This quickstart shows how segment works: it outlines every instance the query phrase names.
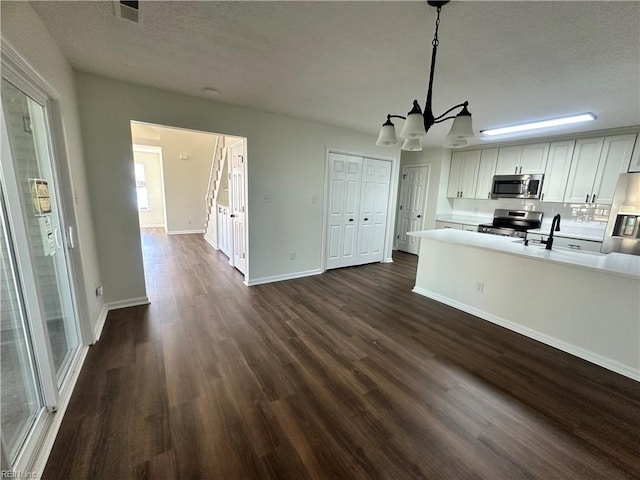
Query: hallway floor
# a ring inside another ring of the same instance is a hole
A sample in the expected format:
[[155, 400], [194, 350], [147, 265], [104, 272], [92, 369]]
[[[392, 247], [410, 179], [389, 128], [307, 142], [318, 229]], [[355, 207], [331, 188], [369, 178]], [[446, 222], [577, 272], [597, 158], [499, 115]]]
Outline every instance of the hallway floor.
[[396, 252], [393, 264], [376, 264], [330, 271], [322, 275], [252, 287], [243, 286], [243, 276], [198, 235], [166, 236], [157, 232], [143, 232], [143, 247], [150, 305], [110, 312], [100, 341], [90, 349], [45, 471], [44, 479], [291, 479], [317, 478], [454, 479], [640, 479], [640, 384], [547, 346], [411, 292], [415, 279], [416, 256]]

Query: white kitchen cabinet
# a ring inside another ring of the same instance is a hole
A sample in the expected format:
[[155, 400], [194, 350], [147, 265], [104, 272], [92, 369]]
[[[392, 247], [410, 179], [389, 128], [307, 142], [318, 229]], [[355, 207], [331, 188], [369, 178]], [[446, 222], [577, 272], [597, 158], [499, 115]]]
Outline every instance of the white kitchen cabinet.
[[461, 230], [463, 229], [463, 225], [461, 224], [448, 222], [436, 221], [435, 224], [435, 229], [452, 229]]
[[593, 191], [592, 202], [608, 204], [612, 204], [618, 178], [621, 173], [626, 173], [631, 157], [636, 137], [634, 134], [605, 137], [604, 143], [596, 176]]
[[540, 143], [521, 146], [513, 146], [500, 148], [498, 154], [496, 173], [498, 175], [531, 174], [540, 174], [545, 172], [546, 163], [549, 150], [549, 143]]
[[581, 203], [587, 203], [591, 198], [596, 173], [604, 140], [603, 136], [598, 138], [582, 139], [576, 141], [567, 184], [564, 197], [564, 202]]
[[575, 140], [568, 141], [552, 142], [549, 148], [548, 160], [544, 177], [541, 201], [550, 202], [563, 202], [573, 153], [575, 144]]
[[517, 174], [517, 170], [521, 165], [520, 161], [522, 153], [522, 146], [512, 146], [508, 147], [499, 148], [496, 170], [496, 175], [510, 175]]
[[447, 197], [452, 198], [474, 198], [475, 196], [477, 177], [481, 154], [480, 150], [475, 151], [457, 152], [452, 153], [450, 172], [447, 193]]
[[490, 199], [493, 180], [493, 176], [495, 175], [498, 153], [498, 148], [493, 148], [491, 149], [482, 149], [481, 154], [479, 168], [477, 178], [477, 183], [475, 195], [475, 199]]
[[630, 164], [629, 165], [628, 172], [640, 172], [640, 135], [638, 135], [635, 143], [635, 147], [633, 153]]
[[614, 136], [580, 140], [576, 141], [567, 187], [564, 198], [564, 202], [611, 204], [619, 174], [627, 171], [631, 156], [636, 135], [632, 134]]

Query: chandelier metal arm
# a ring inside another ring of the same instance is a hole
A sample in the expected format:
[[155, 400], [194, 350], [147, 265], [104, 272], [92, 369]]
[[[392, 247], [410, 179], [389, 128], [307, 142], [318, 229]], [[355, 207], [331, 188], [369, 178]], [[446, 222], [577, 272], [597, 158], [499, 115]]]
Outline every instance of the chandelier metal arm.
[[443, 117], [457, 108], [466, 107], [470, 104], [466, 101], [462, 103], [454, 106], [449, 109], [439, 116], [434, 119], [434, 123], [440, 123], [446, 120], [455, 118], [455, 116], [451, 116], [444, 118]]

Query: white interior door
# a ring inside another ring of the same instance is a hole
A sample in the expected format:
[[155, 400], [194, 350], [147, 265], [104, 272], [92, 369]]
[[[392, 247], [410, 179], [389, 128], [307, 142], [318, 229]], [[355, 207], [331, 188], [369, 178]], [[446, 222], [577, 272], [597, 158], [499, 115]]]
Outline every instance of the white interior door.
[[401, 190], [398, 223], [397, 249], [414, 254], [418, 254], [420, 242], [418, 238], [407, 235], [407, 232], [421, 230], [423, 223], [422, 215], [425, 209], [427, 187], [429, 170], [429, 166], [405, 166], [402, 171]]
[[245, 184], [246, 166], [244, 148], [244, 141], [239, 141], [231, 146], [231, 165], [232, 169], [231, 176], [231, 210], [232, 226], [231, 230], [233, 257], [233, 265], [241, 272], [245, 275], [246, 269], [246, 224], [245, 220], [246, 210], [246, 195]]
[[360, 215], [358, 241], [358, 254], [357, 263], [362, 264], [383, 261], [384, 245], [388, 212], [388, 202], [391, 172], [391, 162], [387, 161], [365, 158], [362, 163], [362, 174], [360, 204]]
[[327, 241], [327, 256], [326, 269], [355, 265], [357, 258], [358, 221], [360, 194], [362, 157], [331, 153], [329, 160], [329, 203]]

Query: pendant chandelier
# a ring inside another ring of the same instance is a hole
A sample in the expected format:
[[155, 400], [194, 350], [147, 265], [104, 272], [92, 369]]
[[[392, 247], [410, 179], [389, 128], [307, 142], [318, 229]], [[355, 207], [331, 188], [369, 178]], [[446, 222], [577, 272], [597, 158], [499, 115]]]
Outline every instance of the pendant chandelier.
[[[411, 151], [418, 151], [422, 150], [420, 138], [424, 136], [432, 125], [447, 120], [453, 119], [453, 123], [444, 146], [448, 148], [464, 147], [469, 144], [468, 139], [474, 138], [471, 115], [467, 108], [468, 101], [455, 105], [437, 117], [434, 117], [432, 110], [432, 100], [433, 82], [437, 49], [439, 44], [438, 35], [441, 7], [449, 1], [430, 1], [426, 2], [431, 6], [436, 8], [437, 14], [434, 37], [432, 41], [432, 51], [430, 72], [426, 102], [423, 113], [417, 100], [413, 100], [413, 106], [406, 116], [388, 114], [386, 122], [381, 127], [376, 145], [381, 146], [395, 146], [399, 143], [396, 135], [395, 126], [391, 121], [392, 117], [404, 119], [405, 123], [400, 133], [400, 137], [404, 139], [402, 150]], [[448, 115], [460, 107], [461, 111], [456, 115]]]

